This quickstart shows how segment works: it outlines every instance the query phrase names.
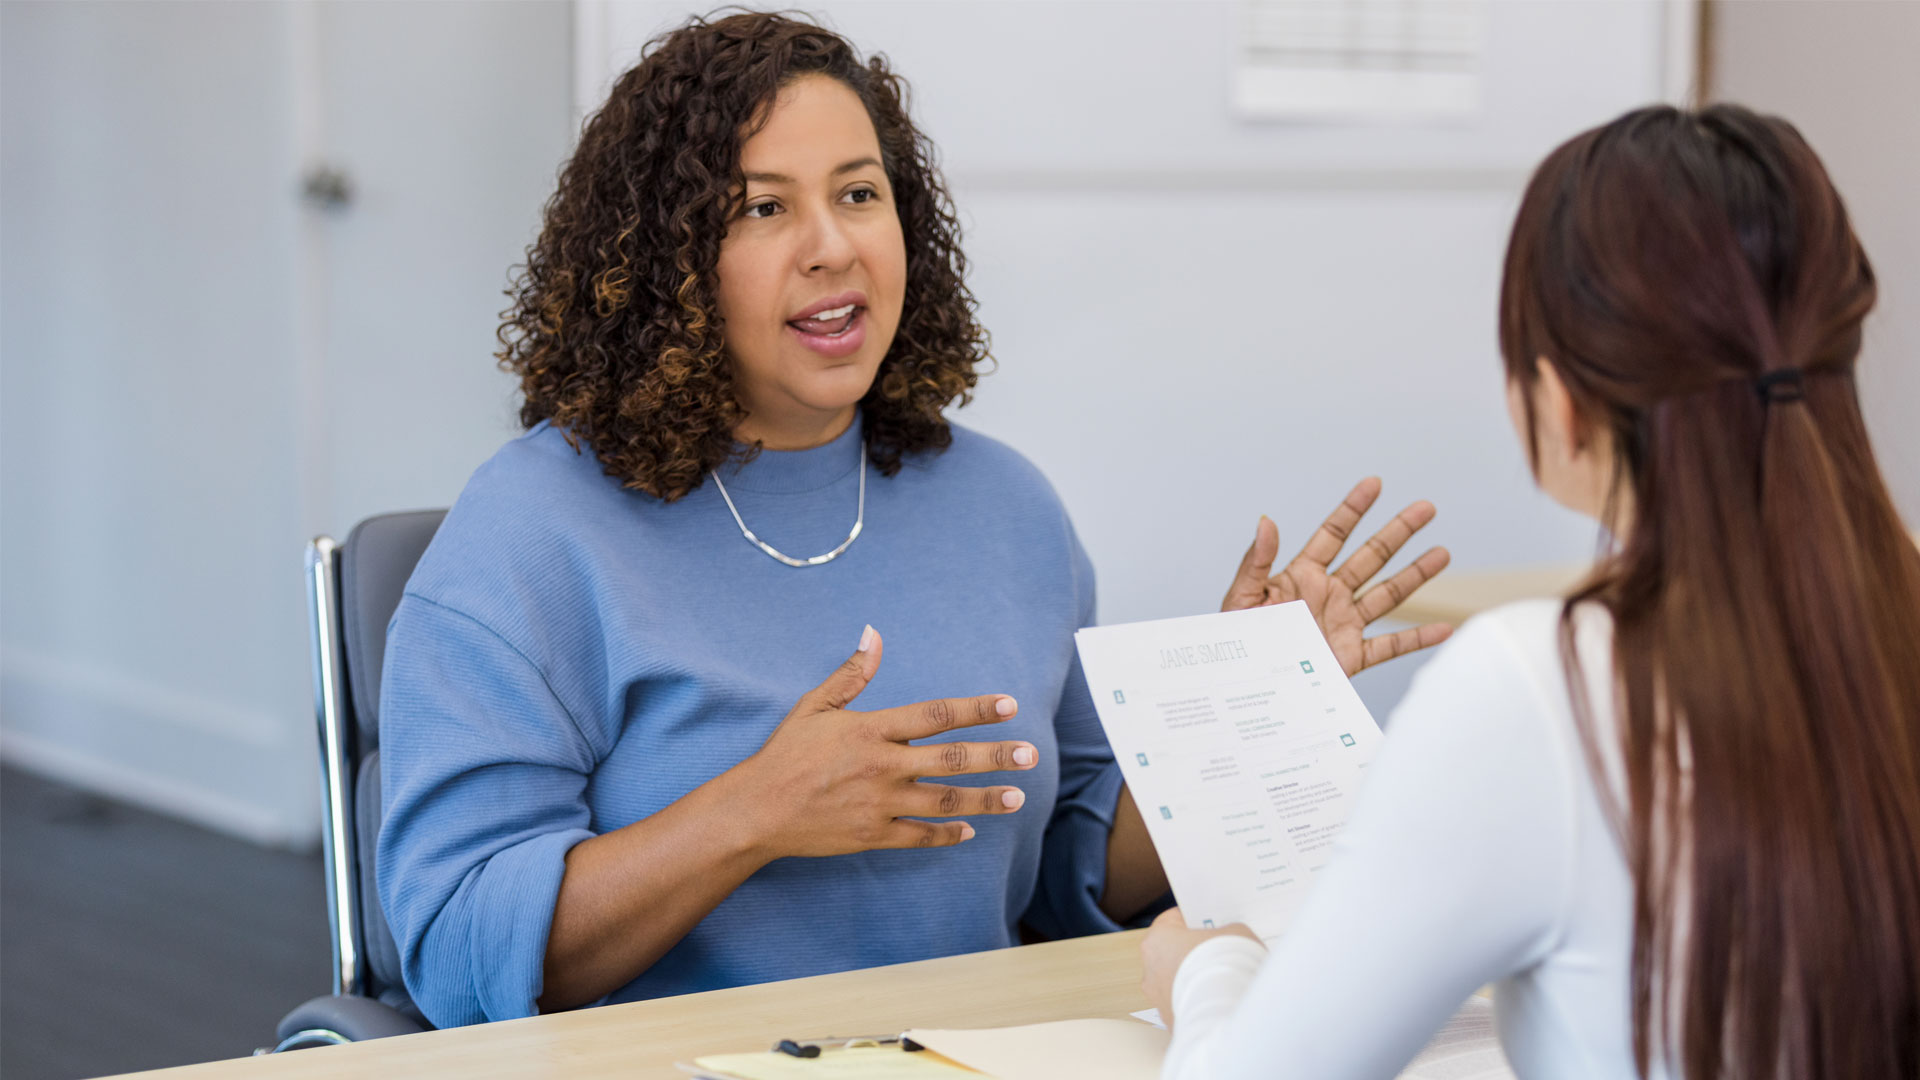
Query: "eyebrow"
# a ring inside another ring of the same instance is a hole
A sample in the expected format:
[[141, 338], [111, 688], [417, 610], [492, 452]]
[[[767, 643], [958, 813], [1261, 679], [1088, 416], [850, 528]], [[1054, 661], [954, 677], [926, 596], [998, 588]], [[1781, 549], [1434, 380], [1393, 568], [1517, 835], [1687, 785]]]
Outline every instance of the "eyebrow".
[[[872, 156], [868, 156], [846, 162], [838, 166], [831, 172], [830, 176], [838, 176], [855, 171], [864, 167], [880, 167], [882, 163]], [[793, 184], [798, 182], [793, 178], [784, 174], [764, 172], [751, 172], [743, 174], [746, 181], [774, 184]]]

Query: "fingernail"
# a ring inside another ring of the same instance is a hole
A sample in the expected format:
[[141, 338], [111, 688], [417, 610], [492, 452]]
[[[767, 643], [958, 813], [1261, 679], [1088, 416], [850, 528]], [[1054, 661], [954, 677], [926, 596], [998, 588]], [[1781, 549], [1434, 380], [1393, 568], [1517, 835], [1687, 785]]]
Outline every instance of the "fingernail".
[[1009, 809], [1018, 809], [1024, 802], [1024, 793], [1018, 789], [1010, 789], [1002, 793], [1003, 806]]
[[1016, 764], [1025, 766], [1034, 764], [1037, 758], [1036, 750], [1032, 747], [1022, 746], [1014, 749], [1013, 758]]
[[975, 835], [975, 829], [969, 824], [963, 822], [961, 825], [961, 838], [963, 842], [972, 839]]
[[996, 702], [995, 709], [999, 716], [1010, 717], [1018, 710], [1017, 702], [1012, 697], [1002, 697]]
[[863, 653], [871, 650], [877, 635], [871, 625], [866, 625], [861, 636], [857, 652]]

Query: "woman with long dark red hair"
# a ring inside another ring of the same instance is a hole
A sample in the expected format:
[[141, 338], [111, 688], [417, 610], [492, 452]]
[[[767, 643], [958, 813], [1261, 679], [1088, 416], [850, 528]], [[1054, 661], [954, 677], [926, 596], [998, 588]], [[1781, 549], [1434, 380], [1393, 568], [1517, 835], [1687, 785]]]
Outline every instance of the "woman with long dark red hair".
[[1564, 601], [1515, 604], [1472, 620], [1423, 672], [1394, 720], [1339, 855], [1272, 956], [1248, 933], [1188, 931], [1174, 913], [1145, 940], [1148, 994], [1177, 1021], [1167, 1077], [1392, 1077], [1473, 989], [1491, 981], [1506, 1055], [1522, 1077], [1904, 1078], [1920, 1077], [1920, 559], [1879, 476], [1860, 411], [1854, 369], [1876, 285], [1868, 261], [1818, 158], [1789, 123], [1724, 104], [1696, 112], [1646, 108], [1576, 137], [1549, 156], [1529, 184], [1510, 242], [1501, 301], [1501, 340], [1512, 410], [1542, 489], [1603, 524], [1611, 544], [1587, 583]]

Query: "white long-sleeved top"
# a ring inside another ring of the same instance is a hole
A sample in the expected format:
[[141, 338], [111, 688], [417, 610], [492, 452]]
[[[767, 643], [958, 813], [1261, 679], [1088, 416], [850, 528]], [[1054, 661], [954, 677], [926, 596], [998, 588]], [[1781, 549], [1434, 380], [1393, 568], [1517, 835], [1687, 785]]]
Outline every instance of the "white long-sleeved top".
[[[1397, 710], [1334, 857], [1271, 954], [1254, 940], [1228, 935], [1201, 944], [1182, 962], [1173, 987], [1174, 1031], [1163, 1080], [1394, 1078], [1474, 989], [1495, 982], [1496, 1027], [1506, 1056], [1520, 1078], [1633, 1078], [1629, 984], [1632, 919], [1632, 881], [1580, 741], [1559, 643], [1560, 602], [1529, 600], [1471, 619], [1420, 672]], [[1576, 649], [1603, 748], [1612, 746], [1612, 626], [1604, 610], [1582, 608], [1576, 621]], [[1608, 784], [1619, 792], [1618, 753], [1610, 753]]]

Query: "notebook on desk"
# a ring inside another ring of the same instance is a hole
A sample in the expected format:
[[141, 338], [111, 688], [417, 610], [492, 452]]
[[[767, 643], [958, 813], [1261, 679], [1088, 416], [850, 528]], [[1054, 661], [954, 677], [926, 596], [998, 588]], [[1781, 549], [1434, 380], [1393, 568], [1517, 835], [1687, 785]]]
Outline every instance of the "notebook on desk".
[[[903, 1034], [924, 1051], [906, 1052], [894, 1047], [866, 1047], [824, 1052], [816, 1059], [802, 1059], [775, 1053], [722, 1055], [697, 1059], [691, 1072], [717, 1080], [976, 1080], [1060, 1080], [1071, 1077], [1098, 1077], [1102, 1080], [1158, 1080], [1170, 1038], [1166, 1029], [1144, 1015], [1141, 1020], [1082, 1019], [1011, 1027], [966, 1030], [911, 1029]], [[1478, 994], [1469, 1000], [1402, 1072], [1398, 1080], [1515, 1080], [1495, 1035], [1491, 1002]]]
[[776, 1052], [707, 1055], [679, 1068], [702, 1080], [981, 1080], [981, 1073], [931, 1052], [903, 1050], [899, 1045], [875, 1046], [868, 1045], [823, 1050], [818, 1057], [804, 1058]]
[[1060, 1080], [1067, 1077], [1098, 1077], [1102, 1080], [1157, 1080], [1168, 1040], [1166, 1030], [1132, 1020], [1085, 1019], [990, 1029], [911, 1029], [904, 1037], [921, 1050], [903, 1050], [898, 1046], [861, 1046], [823, 1050], [818, 1057], [802, 1058], [776, 1052], [704, 1056], [682, 1069], [710, 1080], [982, 1080], [983, 1076], [1001, 1080]]
[[[1398, 1076], [1396, 1080], [1515, 1080], [1515, 1076], [1506, 1060], [1495, 1029], [1492, 1002], [1486, 989], [1469, 998]], [[1164, 1028], [1156, 1008], [1130, 1014], [1144, 1022]]]

